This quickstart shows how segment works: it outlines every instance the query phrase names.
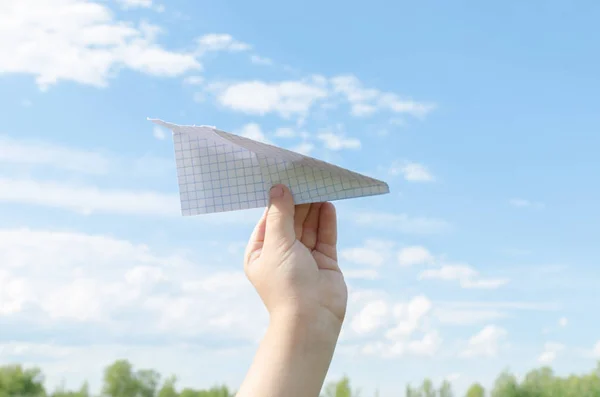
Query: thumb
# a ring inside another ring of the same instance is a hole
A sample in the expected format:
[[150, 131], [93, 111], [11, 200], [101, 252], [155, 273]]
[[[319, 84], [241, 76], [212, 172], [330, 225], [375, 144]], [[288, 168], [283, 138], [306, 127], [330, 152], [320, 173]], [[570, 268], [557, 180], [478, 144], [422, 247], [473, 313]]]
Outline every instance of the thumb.
[[289, 189], [285, 185], [279, 184], [272, 187], [269, 193], [270, 199], [270, 203], [266, 218], [265, 245], [273, 247], [277, 249], [282, 247], [289, 248], [295, 241], [294, 216], [295, 208], [293, 198]]

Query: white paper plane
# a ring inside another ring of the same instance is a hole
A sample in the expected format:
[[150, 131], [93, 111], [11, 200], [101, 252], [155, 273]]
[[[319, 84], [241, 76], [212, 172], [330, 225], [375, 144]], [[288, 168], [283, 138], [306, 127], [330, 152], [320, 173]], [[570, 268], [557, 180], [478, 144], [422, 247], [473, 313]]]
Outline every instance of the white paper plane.
[[172, 130], [175, 152], [182, 215], [186, 216], [263, 207], [268, 205], [268, 192], [274, 184], [284, 184], [290, 188], [296, 204], [331, 201], [390, 193], [386, 183], [298, 153], [222, 131], [210, 126], [182, 126], [155, 119], [148, 119], [154, 123]]

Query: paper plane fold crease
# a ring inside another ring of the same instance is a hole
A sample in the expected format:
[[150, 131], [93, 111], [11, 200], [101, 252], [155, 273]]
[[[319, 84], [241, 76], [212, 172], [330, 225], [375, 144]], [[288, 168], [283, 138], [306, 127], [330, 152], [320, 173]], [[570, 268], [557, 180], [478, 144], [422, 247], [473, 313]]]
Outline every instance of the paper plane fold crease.
[[182, 126], [155, 119], [148, 119], [153, 122], [172, 131], [173, 137], [182, 215], [186, 216], [263, 207], [268, 206], [268, 192], [273, 185], [281, 183], [289, 187], [297, 204], [330, 201], [376, 195], [389, 193], [389, 187], [385, 182], [288, 150], [225, 132], [209, 126]]

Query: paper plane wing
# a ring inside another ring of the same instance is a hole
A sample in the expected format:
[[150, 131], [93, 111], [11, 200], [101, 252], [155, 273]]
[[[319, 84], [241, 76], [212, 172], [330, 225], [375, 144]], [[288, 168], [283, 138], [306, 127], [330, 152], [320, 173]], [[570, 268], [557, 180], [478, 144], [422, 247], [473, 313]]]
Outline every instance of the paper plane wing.
[[159, 120], [151, 119], [154, 123], [172, 130], [182, 211], [184, 216], [262, 207], [268, 206], [268, 192], [273, 185], [281, 183], [289, 187], [293, 195], [296, 204], [330, 201], [389, 193], [389, 188], [386, 183], [298, 153], [222, 131], [210, 126], [183, 126], [169, 123]]

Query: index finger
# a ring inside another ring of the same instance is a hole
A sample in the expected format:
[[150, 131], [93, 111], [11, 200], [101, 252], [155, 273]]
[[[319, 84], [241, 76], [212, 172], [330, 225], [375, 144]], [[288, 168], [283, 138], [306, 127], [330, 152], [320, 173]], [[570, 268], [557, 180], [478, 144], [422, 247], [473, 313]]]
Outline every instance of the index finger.
[[336, 247], [337, 243], [337, 218], [335, 206], [329, 202], [324, 202], [320, 209], [319, 220], [319, 224], [317, 236], [317, 249], [333, 259], [337, 259], [337, 251]]

